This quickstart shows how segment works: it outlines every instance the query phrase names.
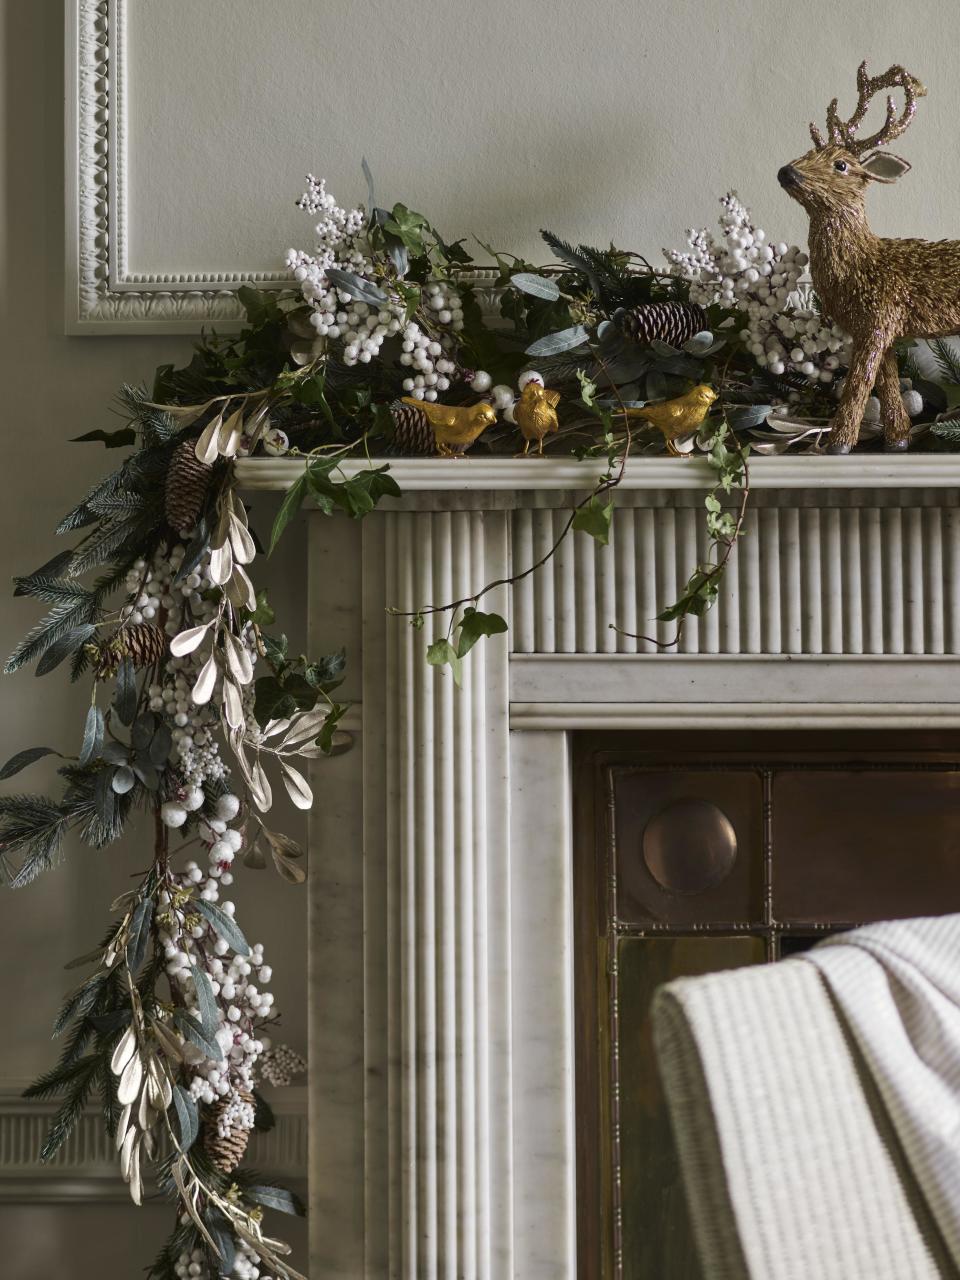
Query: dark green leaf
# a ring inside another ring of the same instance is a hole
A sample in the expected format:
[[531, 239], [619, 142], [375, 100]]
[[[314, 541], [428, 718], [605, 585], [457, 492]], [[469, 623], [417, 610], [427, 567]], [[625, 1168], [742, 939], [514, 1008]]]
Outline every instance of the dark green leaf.
[[454, 680], [458, 687], [462, 682], [462, 664], [461, 659], [453, 645], [445, 638], [439, 638], [427, 647], [427, 661], [429, 665], [440, 667], [447, 665], [451, 667]]
[[88, 432], [78, 437], [71, 438], [70, 442], [103, 442], [107, 448], [115, 448], [134, 444], [136, 440], [136, 431], [131, 427], [126, 427], [110, 432], [99, 429]]
[[134, 760], [131, 767], [134, 774], [149, 791], [158, 791], [160, 783], [160, 774], [157, 768], [150, 760], [146, 753], [140, 753]]
[[250, 615], [250, 621], [261, 627], [271, 626], [275, 621], [275, 613], [268, 603], [266, 590], [261, 590], [257, 595], [257, 608]]
[[345, 705], [333, 703], [318, 735], [317, 742], [323, 752], [329, 755], [333, 749], [333, 737], [340, 720], [347, 710]]
[[613, 501], [609, 498], [605, 503], [595, 494], [586, 504], [577, 511], [572, 523], [572, 529], [587, 533], [604, 546], [608, 544], [613, 510]]
[[93, 635], [96, 629], [92, 624], [84, 624], [73, 627], [47, 648], [37, 664], [36, 676], [42, 676], [49, 673], [65, 659], [83, 646]]
[[173, 1091], [173, 1100], [178, 1122], [181, 1150], [185, 1152], [191, 1148], [198, 1135], [199, 1129], [199, 1124], [197, 1107], [194, 1099], [181, 1085], [175, 1085]]
[[118, 664], [114, 702], [117, 714], [123, 724], [130, 725], [136, 713], [137, 700], [136, 674], [133, 660], [129, 657], [123, 657]]
[[480, 612], [473, 608], [467, 608], [460, 623], [457, 651], [459, 657], [463, 659], [482, 636], [489, 636], [506, 632], [508, 628], [506, 621], [498, 614]]
[[276, 1127], [276, 1119], [272, 1109], [261, 1093], [254, 1088], [253, 1093], [255, 1110], [254, 1115], [254, 1128], [260, 1132], [268, 1132]]
[[104, 743], [101, 754], [103, 760], [108, 763], [116, 765], [123, 765], [128, 763], [130, 756], [130, 749], [125, 745], [112, 739]]
[[304, 673], [305, 679], [312, 688], [329, 692], [341, 682], [346, 663], [346, 654], [344, 649], [334, 654], [323, 656], [315, 662], [308, 664]]
[[218, 906], [201, 898], [194, 898], [191, 905], [197, 912], [205, 917], [216, 931], [229, 945], [236, 954], [244, 957], [250, 955], [250, 947], [239, 927], [229, 915]]
[[132, 975], [136, 974], [142, 965], [150, 935], [151, 924], [153, 918], [154, 904], [152, 898], [146, 898], [137, 905], [130, 922], [126, 952], [127, 965]]
[[308, 492], [308, 473], [305, 469], [304, 474], [299, 477], [289, 489], [276, 515], [272, 529], [268, 555], [272, 553], [284, 530], [299, 510]]
[[79, 765], [85, 765], [98, 758], [103, 747], [105, 728], [103, 713], [94, 703], [88, 710], [85, 721], [83, 739], [79, 759]]
[[228, 1277], [232, 1275], [236, 1256], [234, 1238], [230, 1230], [211, 1221], [208, 1216], [206, 1225], [214, 1241], [220, 1260], [217, 1266], [217, 1272], [219, 1276]]
[[51, 754], [59, 756], [61, 754], [53, 749], [44, 747], [38, 747], [23, 750], [11, 757], [0, 769], [0, 780], [5, 780], [13, 776], [35, 761]]

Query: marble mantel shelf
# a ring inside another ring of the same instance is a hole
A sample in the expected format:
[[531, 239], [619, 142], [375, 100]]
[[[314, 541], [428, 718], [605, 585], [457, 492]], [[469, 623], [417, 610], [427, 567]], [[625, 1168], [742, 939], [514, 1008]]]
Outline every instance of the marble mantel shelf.
[[[925, 454], [892, 456], [866, 454], [843, 457], [815, 456], [766, 458], [756, 456], [749, 463], [751, 489], [899, 489], [960, 487], [960, 454]], [[605, 462], [568, 459], [521, 459], [470, 457], [452, 459], [375, 458], [376, 466], [388, 461], [391, 472], [404, 492], [469, 490], [526, 492], [588, 489], [605, 471]], [[635, 458], [628, 463], [622, 485], [626, 489], [706, 489], [714, 473], [705, 459], [654, 458]], [[302, 472], [305, 459], [240, 459], [236, 464], [236, 476], [244, 489], [288, 489]], [[370, 466], [365, 460], [347, 460], [341, 470], [349, 476]]]

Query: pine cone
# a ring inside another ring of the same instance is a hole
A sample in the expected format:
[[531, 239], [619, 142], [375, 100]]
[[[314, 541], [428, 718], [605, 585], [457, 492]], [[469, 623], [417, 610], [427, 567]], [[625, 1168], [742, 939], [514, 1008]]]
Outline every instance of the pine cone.
[[399, 398], [389, 405], [394, 424], [393, 446], [396, 453], [408, 455], [433, 455], [436, 451], [436, 438], [432, 427], [424, 411], [413, 406], [405, 404]]
[[[239, 1128], [232, 1128], [225, 1137], [218, 1132], [219, 1121], [226, 1113], [230, 1105], [230, 1099], [222, 1099], [205, 1110], [203, 1147], [211, 1160], [224, 1174], [230, 1174], [243, 1159], [250, 1136], [251, 1130]], [[254, 1099], [252, 1094], [241, 1089], [238, 1094], [243, 1102], [253, 1105]]]
[[173, 452], [166, 477], [165, 490], [165, 516], [171, 527], [179, 533], [191, 530], [196, 524], [202, 511], [213, 476], [213, 467], [200, 462], [196, 457], [194, 440], [186, 440], [179, 444]]
[[629, 309], [621, 309], [613, 315], [614, 324], [625, 336], [639, 343], [648, 343], [653, 340], [658, 340], [678, 348], [695, 334], [707, 328], [707, 316], [704, 308], [696, 304], [677, 302], [644, 303]]
[[161, 661], [166, 654], [168, 639], [165, 633], [159, 626], [149, 623], [143, 623], [121, 628], [97, 646], [97, 673], [100, 679], [115, 676], [121, 657], [131, 657], [136, 670], [153, 666]]

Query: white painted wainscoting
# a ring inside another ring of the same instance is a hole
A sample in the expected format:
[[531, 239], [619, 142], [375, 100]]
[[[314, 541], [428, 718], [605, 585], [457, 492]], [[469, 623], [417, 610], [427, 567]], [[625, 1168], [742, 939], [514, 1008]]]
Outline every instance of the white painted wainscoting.
[[[547, 549], [591, 465], [548, 461], [395, 461], [392, 471], [406, 494], [360, 523], [311, 515], [309, 605], [313, 651], [348, 646], [354, 749], [319, 765], [311, 841], [311, 1127], [312, 1274], [327, 1277], [410, 1280], [573, 1280], [576, 1269], [574, 1153], [570, 733], [578, 729], [960, 727], [959, 460], [929, 457], [758, 460], [750, 467], [754, 499], [746, 537], [729, 572], [719, 607], [685, 634], [679, 653], [623, 637], [609, 626], [647, 631], [703, 551], [700, 508], [710, 472], [700, 461], [637, 460], [627, 470], [608, 548], [577, 534], [543, 572], [485, 596], [483, 607], [509, 616], [510, 635], [481, 642], [465, 662], [462, 689], [423, 661], [426, 643], [442, 630], [428, 619], [422, 632], [386, 612], [450, 600], [525, 567]], [[242, 482], [250, 489], [286, 487], [303, 462], [258, 460], [241, 463]]]

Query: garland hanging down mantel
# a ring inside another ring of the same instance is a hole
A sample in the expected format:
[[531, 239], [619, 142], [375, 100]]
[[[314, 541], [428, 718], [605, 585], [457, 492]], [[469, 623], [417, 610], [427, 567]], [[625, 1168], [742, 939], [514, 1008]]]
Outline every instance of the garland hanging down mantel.
[[[818, 456], [850, 351], [845, 333], [822, 317], [804, 279], [805, 254], [767, 238], [732, 192], [723, 199], [719, 237], [700, 231], [658, 271], [637, 253], [575, 245], [544, 232], [550, 261], [540, 266], [484, 245], [496, 276], [474, 278], [467, 244], [446, 242], [420, 214], [396, 203], [346, 211], [311, 177], [299, 203], [317, 225], [314, 251], [289, 251], [290, 294], [238, 291], [248, 321], [239, 336], [206, 335], [187, 366], [158, 368], [152, 387], [121, 390], [123, 425], [78, 437], [125, 451], [122, 463], [78, 502], [57, 528], [73, 545], [16, 581], [16, 592], [50, 608], [8, 660], [8, 672], [35, 662], [39, 677], [61, 667], [90, 686], [90, 706], [68, 751], [32, 746], [6, 762], [0, 777], [10, 779], [44, 756], [57, 758], [61, 787], [55, 796], [16, 793], [0, 798], [0, 867], [7, 886], [21, 889], [55, 866], [71, 838], [100, 849], [125, 833], [150, 845], [134, 855], [140, 879], [115, 900], [56, 1021], [61, 1057], [27, 1094], [61, 1100], [40, 1158], [52, 1157], [97, 1097], [134, 1202], [156, 1189], [175, 1203], [173, 1234], [147, 1273], [153, 1277], [295, 1277], [285, 1244], [266, 1229], [264, 1211], [300, 1212], [296, 1197], [242, 1167], [250, 1132], [271, 1122], [260, 1083], [283, 1083], [304, 1064], [291, 1049], [271, 1044], [276, 1020], [268, 959], [248, 938], [229, 897], [235, 871], [272, 867], [294, 885], [306, 878], [300, 846], [270, 824], [271, 799], [279, 787], [303, 810], [314, 802], [303, 764], [347, 746], [337, 694], [346, 655], [293, 652], [257, 579], [257, 557], [271, 553], [302, 502], [358, 520], [406, 488], [568, 488], [577, 495], [556, 544], [537, 563], [517, 566], [515, 579], [536, 572], [572, 534], [608, 542], [618, 488], [702, 485], [710, 554], [658, 616], [677, 625], [709, 608], [747, 516], [749, 454], [763, 454], [753, 482], [778, 486], [911, 483], [942, 484], [947, 452], [960, 444], [960, 356], [947, 341], [898, 349], [901, 398], [918, 454], [905, 460], [879, 454], [879, 404], [866, 402], [860, 450], [851, 460]], [[489, 583], [478, 582], [468, 599], [427, 601], [396, 624], [424, 629], [424, 658], [456, 681], [475, 643], [506, 631], [506, 620], [482, 608]], [[288, 488], [271, 530], [258, 529], [257, 488]]]

